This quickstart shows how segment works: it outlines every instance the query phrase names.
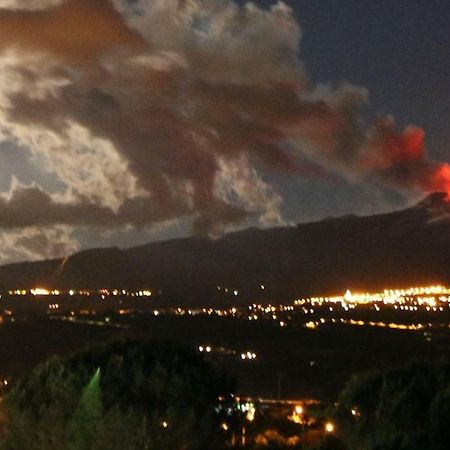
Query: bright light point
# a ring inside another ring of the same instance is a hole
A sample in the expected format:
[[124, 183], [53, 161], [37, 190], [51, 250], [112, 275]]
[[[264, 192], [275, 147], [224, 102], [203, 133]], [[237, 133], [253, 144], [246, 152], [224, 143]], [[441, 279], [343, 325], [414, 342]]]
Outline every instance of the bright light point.
[[248, 411], [246, 415], [246, 419], [250, 422], [253, 422], [255, 418], [256, 409], [255, 408], [253, 405], [250, 405]]
[[198, 348], [199, 352], [203, 352], [204, 351], [204, 347], [203, 346], [199, 346]]
[[302, 415], [304, 410], [303, 411], [303, 407], [300, 405], [296, 405], [295, 408], [295, 413], [298, 415]]
[[161, 424], [161, 425], [163, 428], [167, 428], [168, 427], [168, 423], [165, 421], [164, 420]]
[[46, 289], [42, 288], [33, 288], [35, 289], [31, 289], [30, 291], [33, 296], [46, 296], [50, 295], [50, 291]]
[[212, 350], [210, 346], [207, 346], [205, 350], [206, 350], [207, 353], [210, 353]]
[[325, 432], [328, 433], [333, 433], [335, 430], [335, 425], [331, 422], [327, 422], [325, 425]]
[[226, 423], [222, 423], [221, 426], [221, 428], [225, 431], [227, 431], [229, 428], [227, 424]]

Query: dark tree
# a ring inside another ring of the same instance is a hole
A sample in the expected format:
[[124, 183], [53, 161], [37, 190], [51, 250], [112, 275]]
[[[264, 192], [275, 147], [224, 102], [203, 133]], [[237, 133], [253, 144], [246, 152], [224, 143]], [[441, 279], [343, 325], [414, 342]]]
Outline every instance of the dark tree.
[[39, 366], [28, 376], [18, 383], [5, 399], [4, 406], [9, 422], [6, 435], [0, 445], [1, 450], [99, 450], [122, 449], [179, 450], [220, 449], [224, 439], [219, 430], [220, 419], [216, 408], [219, 397], [229, 398], [232, 385], [228, 378], [214, 368], [200, 356], [188, 349], [165, 342], [122, 341], [92, 348], [65, 359], [53, 359]]
[[373, 372], [356, 376], [350, 381], [340, 395], [336, 414], [340, 429], [348, 448], [370, 450], [447, 450], [450, 440], [450, 364], [442, 363], [434, 365], [424, 365], [414, 364], [402, 369]]

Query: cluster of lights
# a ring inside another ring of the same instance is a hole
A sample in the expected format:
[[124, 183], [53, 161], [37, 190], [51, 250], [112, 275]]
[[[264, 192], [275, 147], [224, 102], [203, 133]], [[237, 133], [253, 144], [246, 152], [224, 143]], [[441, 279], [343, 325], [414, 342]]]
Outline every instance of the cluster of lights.
[[212, 347], [210, 346], [204, 346], [200, 345], [198, 348], [199, 352], [202, 353], [211, 353], [212, 351]]
[[107, 289], [91, 290], [75, 290], [71, 289], [67, 291], [63, 291], [56, 289], [53, 290], [41, 287], [37, 287], [29, 290], [23, 289], [9, 290], [7, 295], [14, 296], [24, 296], [28, 295], [37, 296], [60, 296], [64, 295], [75, 296], [90, 296], [99, 295], [103, 298], [110, 297], [124, 296], [129, 297], [150, 297], [153, 295], [153, 291], [148, 289], [133, 291], [115, 289], [111, 290]]
[[365, 326], [385, 328], [395, 329], [400, 330], [404, 330], [417, 331], [421, 330], [426, 326], [423, 324], [401, 324], [393, 323], [377, 322], [369, 321], [355, 320], [349, 319], [351, 320], [340, 319], [341, 323], [360, 326]]
[[378, 304], [391, 305], [410, 305], [422, 307], [423, 306], [436, 307], [438, 303], [450, 303], [450, 289], [439, 285], [434, 286], [422, 287], [415, 287], [404, 289], [385, 289], [384, 291], [376, 293], [353, 293], [348, 289], [344, 295], [324, 297], [313, 297], [296, 300], [294, 304], [298, 306], [310, 305], [314, 306], [316, 305], [321, 306], [327, 304], [339, 304], [345, 308], [354, 307], [358, 305]]
[[[292, 414], [287, 418], [296, 424], [303, 425], [307, 425], [310, 423], [307, 418], [305, 414], [305, 409], [303, 405], [297, 404], [294, 408]], [[334, 423], [328, 420], [324, 425], [324, 432], [327, 434], [331, 434], [335, 432], [336, 428]]]
[[[280, 400], [256, 398], [243, 398], [232, 396], [234, 399], [234, 407], [226, 407], [219, 405], [216, 409], [217, 412], [222, 411], [226, 411], [227, 415], [231, 417], [236, 412], [243, 415], [246, 421], [253, 422], [257, 417], [257, 413], [260, 407], [265, 411], [269, 408], [275, 407], [278, 415], [279, 407], [282, 406], [283, 415], [286, 406], [293, 407], [285, 418], [302, 427], [302, 431], [307, 427], [313, 426], [317, 430], [316, 424], [319, 424], [324, 435], [330, 435], [337, 432], [336, 424], [332, 420], [328, 419], [324, 420], [322, 414], [317, 415], [317, 408], [322, 409], [319, 402], [312, 400], [297, 401], [293, 400]], [[231, 428], [228, 422], [222, 422], [219, 427], [226, 432]], [[352, 410], [352, 415], [357, 418], [361, 415], [355, 406]], [[314, 406], [312, 413], [308, 414], [307, 408], [312, 405]], [[245, 422], [242, 426], [242, 432], [245, 436]], [[223, 402], [226, 398], [218, 397], [219, 402]]]
[[[214, 347], [210, 345], [199, 345], [197, 350], [201, 353], [209, 354], [213, 353], [225, 355], [237, 355], [237, 352], [235, 350], [227, 349], [223, 347]], [[244, 361], [245, 360], [255, 360], [257, 357], [256, 353], [251, 351], [247, 351], [240, 354], [240, 359]]]
[[[239, 290], [235, 288], [223, 286], [218, 285], [220, 286], [215, 287], [217, 288], [217, 291], [223, 292], [227, 294], [230, 294], [234, 296], [238, 296], [239, 294]], [[261, 283], [259, 287], [261, 291], [264, 291], [266, 289], [266, 285]]]
[[[450, 310], [450, 288], [438, 285], [424, 287], [415, 287], [404, 289], [388, 289], [375, 293], [354, 293], [349, 290], [342, 295], [325, 297], [312, 297], [295, 300], [292, 304], [261, 304], [255, 303], [249, 306], [221, 308], [196, 308], [185, 309], [184, 307], [156, 309], [149, 312], [155, 316], [162, 314], [186, 315], [191, 316], [202, 315], [222, 317], [232, 317], [250, 321], [265, 320], [274, 321], [279, 327], [284, 328], [289, 326], [299, 313], [304, 315], [305, 319], [300, 319], [301, 325], [311, 330], [328, 323], [341, 323], [349, 325], [354, 325], [417, 331], [426, 328], [441, 325], [426, 323], [386, 323], [382, 321], [367, 321], [338, 318], [325, 318], [328, 312], [335, 315], [342, 311], [347, 312], [360, 307], [366, 310], [371, 309], [377, 312], [384, 311], [387, 307], [397, 311], [414, 312], [427, 312], [440, 313]], [[149, 290], [130, 291], [123, 289], [102, 289], [94, 291], [78, 290], [61, 291], [38, 287], [28, 290], [17, 290], [9, 291], [9, 295], [56, 296], [68, 295], [87, 296], [92, 295], [104, 299], [118, 296], [127, 297], [150, 297], [154, 294]], [[239, 295], [239, 290], [218, 286], [217, 290], [223, 290], [233, 295]], [[117, 314], [124, 315], [132, 313], [132, 309], [123, 307], [117, 310]], [[48, 305], [48, 310], [59, 310], [59, 303], [52, 303]], [[243, 359], [249, 360], [254, 359], [246, 353], [242, 353]], [[267, 286], [260, 284], [261, 290], [265, 290]], [[322, 317], [317, 317], [317, 313], [325, 313]], [[80, 310], [78, 314], [83, 314], [85, 310]], [[96, 314], [93, 309], [89, 314]]]
[[[348, 289], [343, 295], [305, 298], [294, 301], [295, 306], [321, 306], [325, 304], [339, 304], [344, 307], [353, 308], [358, 305], [375, 304], [413, 306], [434, 308], [440, 303], [450, 303], [450, 288], [439, 285], [424, 287], [413, 287], [405, 289], [387, 289], [377, 293], [353, 293]], [[149, 297], [153, 296], [153, 291], [148, 289], [129, 291], [125, 289], [100, 289], [96, 291], [84, 290], [73, 290], [63, 291], [55, 289], [51, 290], [43, 287], [37, 287], [29, 290], [19, 289], [7, 291], [10, 296], [24, 296], [28, 294], [35, 296], [54, 296], [67, 295], [72, 296], [76, 295], [83, 296], [98, 295], [108, 297], [124, 296], [129, 297]], [[252, 317], [259, 314], [276, 316], [276, 313], [294, 311], [294, 306], [290, 305], [254, 304], [248, 307]], [[229, 314], [234, 315], [239, 312], [236, 308], [224, 309], [201, 308], [200, 313], [224, 315]], [[232, 288], [217, 286], [217, 290], [222, 290], [235, 296], [239, 296], [239, 290]], [[261, 284], [261, 290], [266, 290], [265, 285]]]
[[217, 286], [217, 290], [219, 291], [223, 291], [225, 293], [229, 293], [233, 295], [234, 296], [238, 296], [239, 294], [239, 290], [237, 289], [220, 286]]
[[58, 290], [48, 290], [44, 288], [35, 288], [30, 290], [30, 294], [34, 296], [58, 296], [60, 295], [60, 291]]
[[304, 408], [301, 404], [295, 406], [291, 416], [288, 416], [288, 419], [297, 424], [303, 424], [305, 420], [304, 417]]
[[274, 320], [278, 320], [278, 314], [295, 311], [295, 307], [291, 305], [279, 305], [275, 306], [271, 305], [254, 304], [247, 307], [242, 307], [240, 308], [235, 306], [223, 309], [217, 308], [207, 308], [191, 309], [177, 308], [167, 309], [167, 311], [171, 311], [177, 315], [191, 315], [189, 316], [204, 315], [222, 317], [229, 317], [227, 316], [242, 318], [250, 320], [257, 320], [261, 317], [268, 317]]
[[203, 308], [200, 310], [196, 310], [192, 311], [190, 310], [187, 312], [191, 315], [203, 314], [210, 315], [214, 315], [220, 317], [225, 317], [229, 316], [236, 317], [241, 315], [241, 312], [235, 307], [230, 307], [232, 308], [223, 309]]
[[124, 289], [120, 290], [116, 289], [111, 290], [107, 289], [101, 289], [97, 292], [100, 294], [109, 297], [123, 296], [140, 297], [151, 297], [152, 295], [152, 291], [150, 290], [128, 291]]
[[256, 353], [252, 352], [251, 352], [240, 353], [242, 354], [240, 356], [242, 360], [253, 360], [257, 358], [257, 357]]
[[255, 418], [256, 410], [255, 404], [252, 402], [243, 402], [241, 403], [238, 399], [238, 408], [241, 412], [245, 414], [246, 419], [250, 422], [253, 422]]
[[398, 330], [420, 331], [434, 326], [443, 326], [438, 324], [426, 323], [406, 324], [390, 322], [374, 321], [369, 321], [350, 319], [346, 319], [342, 318], [336, 319], [334, 318], [330, 319], [320, 318], [319, 320], [306, 322], [303, 326], [310, 329], [315, 329], [322, 325], [331, 323], [332, 324], [342, 324], [356, 326], [365, 326], [382, 328], [386, 328]]

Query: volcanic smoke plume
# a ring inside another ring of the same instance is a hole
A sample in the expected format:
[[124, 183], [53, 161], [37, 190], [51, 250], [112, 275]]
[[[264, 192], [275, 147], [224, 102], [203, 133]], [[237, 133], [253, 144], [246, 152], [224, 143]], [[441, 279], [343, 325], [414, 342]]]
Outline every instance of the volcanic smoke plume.
[[249, 3], [242, 7], [230, 0], [2, 0], [0, 8], [0, 139], [14, 143], [65, 187], [56, 194], [34, 185], [16, 183], [0, 199], [0, 226], [5, 229], [60, 226], [137, 227], [143, 228], [182, 218], [191, 219], [198, 233], [214, 233], [252, 218], [266, 224], [281, 222], [279, 208], [283, 199], [267, 181], [267, 174], [288, 173], [294, 176], [341, 176], [355, 183], [379, 183], [406, 194], [437, 191], [450, 192], [450, 166], [428, 159], [423, 130], [413, 125], [400, 130], [392, 117], [378, 117], [369, 124], [361, 115], [369, 100], [366, 89], [347, 84], [334, 88], [311, 85], [299, 56], [301, 30], [290, 8], [281, 2], [266, 10]]

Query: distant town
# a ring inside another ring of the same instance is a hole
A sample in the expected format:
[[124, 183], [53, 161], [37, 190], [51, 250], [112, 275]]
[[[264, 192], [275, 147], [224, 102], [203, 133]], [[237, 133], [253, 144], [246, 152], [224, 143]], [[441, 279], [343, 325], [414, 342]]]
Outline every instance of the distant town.
[[[201, 315], [238, 318], [251, 321], [264, 320], [273, 320], [281, 327], [302, 323], [307, 328], [315, 328], [322, 325], [338, 323], [349, 325], [377, 327], [416, 331], [442, 327], [450, 328], [448, 324], [448, 315], [450, 311], [450, 288], [439, 285], [389, 289], [378, 292], [369, 292], [359, 293], [348, 290], [341, 295], [329, 296], [317, 296], [293, 300], [292, 304], [256, 303], [246, 306], [188, 308], [184, 307], [154, 307], [153, 299], [157, 299], [162, 292], [158, 290], [145, 289], [134, 291], [122, 289], [76, 290], [72, 289], [67, 291], [38, 287], [27, 290], [23, 289], [9, 290], [0, 294], [0, 300], [3, 304], [0, 310], [0, 321], [11, 320], [19, 313], [27, 300], [35, 300], [34, 304], [27, 303], [26, 315], [35, 310], [41, 312], [45, 311], [48, 315], [65, 320], [76, 320], [78, 316], [94, 316], [106, 311], [122, 316], [147, 312], [155, 316], [164, 315], [191, 316]], [[230, 287], [217, 286], [218, 289], [237, 297], [240, 291]], [[385, 313], [395, 314], [396, 321], [390, 322], [375, 318]], [[372, 316], [374, 320], [354, 319], [360, 313]], [[112, 324], [111, 318], [105, 318], [105, 324]], [[263, 292], [267, 286], [261, 283], [260, 287]]]

